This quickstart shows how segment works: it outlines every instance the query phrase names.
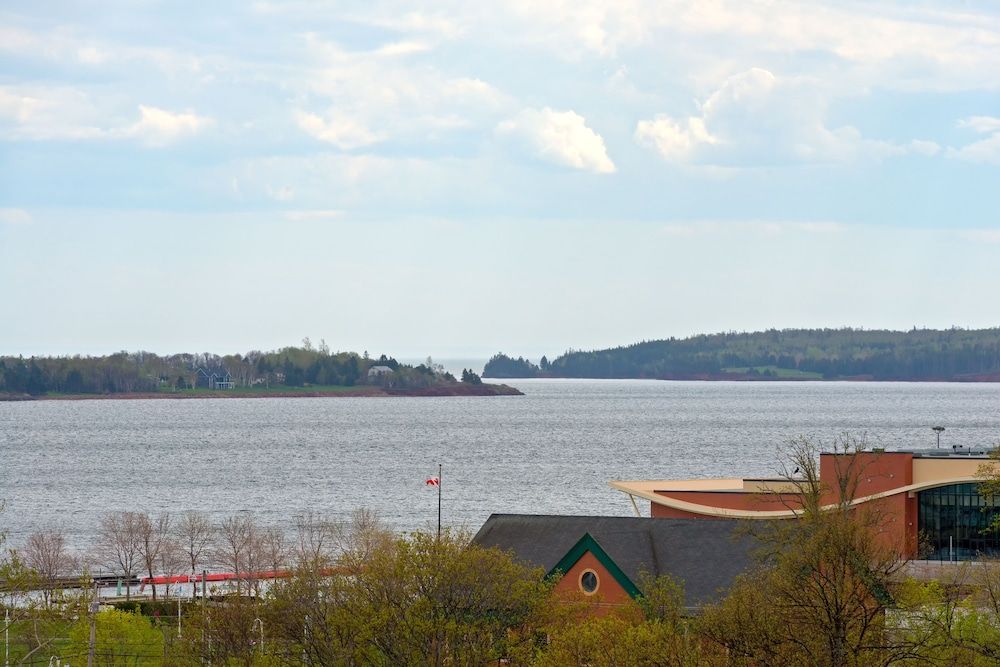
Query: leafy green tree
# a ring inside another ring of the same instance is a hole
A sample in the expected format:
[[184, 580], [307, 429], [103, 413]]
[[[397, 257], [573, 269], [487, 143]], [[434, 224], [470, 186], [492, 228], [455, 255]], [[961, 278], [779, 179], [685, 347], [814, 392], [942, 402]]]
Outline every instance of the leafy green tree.
[[910, 666], [933, 664], [979, 667], [994, 666], [1000, 663], [1000, 574], [997, 562], [988, 559], [962, 564], [952, 576], [945, 575], [941, 581], [920, 582], [911, 580], [904, 581], [897, 589], [898, 608], [896, 616], [899, 620], [895, 629], [912, 648], [911, 655], [899, 664]]
[[668, 576], [654, 577], [643, 574], [637, 584], [642, 593], [634, 603], [603, 614], [584, 601], [576, 607], [553, 615], [555, 622], [544, 627], [549, 640], [533, 664], [543, 667], [569, 665], [604, 667], [622, 666], [705, 667], [724, 664], [724, 650], [702, 640], [692, 629], [690, 619], [685, 618], [683, 587]]
[[591, 614], [549, 635], [549, 642], [533, 664], [539, 667], [563, 667], [569, 665], [596, 667], [706, 667], [725, 664], [722, 652], [709, 645], [701, 645], [696, 636], [684, 632], [664, 622], [631, 617], [623, 614], [611, 614], [604, 616], [595, 616]]
[[423, 533], [372, 542], [366, 548], [350, 550], [354, 555], [328, 576], [317, 576], [314, 570], [275, 590], [276, 620], [288, 640], [296, 642], [316, 664], [422, 665], [480, 665], [535, 653], [539, 636], [531, 629], [538, 626], [543, 612], [551, 605], [551, 584], [543, 580], [543, 573], [517, 564], [506, 553], [469, 544], [468, 536], [446, 532], [441, 538]]
[[[152, 626], [151, 622], [140, 614], [113, 609], [108, 609], [97, 613], [96, 620], [95, 664], [110, 667], [120, 667], [136, 665], [159, 665], [163, 663], [164, 653], [164, 639], [162, 633]], [[76, 662], [84, 661], [89, 651], [90, 619], [86, 615], [82, 615], [69, 629], [71, 652], [80, 657]]]

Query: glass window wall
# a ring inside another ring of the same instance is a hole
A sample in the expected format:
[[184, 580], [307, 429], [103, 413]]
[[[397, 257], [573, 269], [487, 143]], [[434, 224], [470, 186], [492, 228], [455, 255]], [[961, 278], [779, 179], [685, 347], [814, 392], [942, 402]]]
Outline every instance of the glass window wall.
[[1000, 507], [996, 506], [1000, 498], [985, 498], [979, 494], [977, 483], [964, 483], [933, 488], [918, 493], [918, 527], [922, 550], [921, 557], [931, 560], [969, 560], [981, 555], [990, 556], [1000, 556], [1000, 531], [991, 528], [995, 519], [1000, 513]]

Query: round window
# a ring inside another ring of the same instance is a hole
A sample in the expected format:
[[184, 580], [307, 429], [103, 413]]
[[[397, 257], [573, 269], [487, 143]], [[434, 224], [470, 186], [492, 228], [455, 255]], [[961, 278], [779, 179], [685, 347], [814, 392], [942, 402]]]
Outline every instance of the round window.
[[595, 571], [587, 569], [582, 573], [579, 581], [581, 590], [588, 595], [596, 592], [599, 585], [599, 580]]

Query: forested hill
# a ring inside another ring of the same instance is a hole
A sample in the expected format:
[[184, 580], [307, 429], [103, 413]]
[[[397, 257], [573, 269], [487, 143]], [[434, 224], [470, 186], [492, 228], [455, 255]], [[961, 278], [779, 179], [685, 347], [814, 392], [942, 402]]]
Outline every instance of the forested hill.
[[956, 328], [945, 330], [914, 329], [909, 331], [846, 329], [792, 329], [745, 333], [724, 333], [638, 343], [623, 347], [588, 352], [570, 351], [550, 362], [547, 375], [555, 377], [591, 378], [728, 379], [829, 379], [1000, 381], [1000, 328], [969, 330]]
[[288, 347], [268, 352], [254, 351], [223, 356], [207, 353], [162, 355], [146, 352], [122, 352], [106, 356], [40, 357], [0, 357], [0, 398], [16, 396], [119, 394], [188, 394], [228, 392], [251, 395], [297, 388], [344, 388], [360, 386], [390, 392], [403, 390], [433, 392], [460, 385], [455, 377], [428, 358], [426, 363], [415, 366], [402, 364], [388, 356], [371, 357], [350, 352], [333, 352], [323, 343], [314, 347], [307, 338], [301, 347]]

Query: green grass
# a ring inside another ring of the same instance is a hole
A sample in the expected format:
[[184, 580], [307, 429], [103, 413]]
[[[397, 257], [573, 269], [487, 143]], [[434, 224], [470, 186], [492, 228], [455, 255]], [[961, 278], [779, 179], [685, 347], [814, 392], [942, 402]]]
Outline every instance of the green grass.
[[[50, 659], [54, 656], [72, 665], [86, 665], [86, 655], [79, 654], [79, 647], [75, 647], [69, 639], [70, 632], [75, 620], [51, 615], [43, 615], [37, 624], [27, 619], [12, 622], [9, 629], [9, 653], [11, 665], [49, 665]], [[165, 642], [170, 643], [176, 639], [176, 617], [170, 614], [165, 614], [159, 618], [147, 617], [163, 635]], [[21, 662], [32, 648], [36, 637], [41, 638], [45, 643], [44, 647], [34, 652], [25, 662]], [[4, 657], [3, 634], [0, 632], [0, 666]], [[138, 664], [158, 664], [162, 661], [157, 658], [152, 660], [141, 660]]]
[[[776, 377], [780, 379], [801, 379], [818, 380], [822, 379], [822, 374], [815, 372], [807, 372], [794, 369], [780, 368], [776, 366], [758, 366], [754, 367], [761, 377], [767, 377], [764, 371], [771, 371], [771, 377]], [[721, 369], [727, 373], [747, 374], [752, 367], [732, 367]]]
[[[53, 639], [46, 646], [32, 654], [31, 658], [23, 664], [33, 664], [48, 665], [51, 656], [65, 656], [70, 654], [70, 644], [68, 637], [71, 622], [63, 619], [52, 619], [38, 622], [38, 634], [44, 640]], [[10, 647], [9, 645], [10, 661], [12, 665], [20, 664], [31, 648], [35, 635], [35, 626], [29, 621], [11, 622], [9, 630]], [[0, 635], [0, 645], [4, 637]], [[4, 655], [0, 653], [0, 661]], [[80, 661], [74, 660], [71, 664]]]

